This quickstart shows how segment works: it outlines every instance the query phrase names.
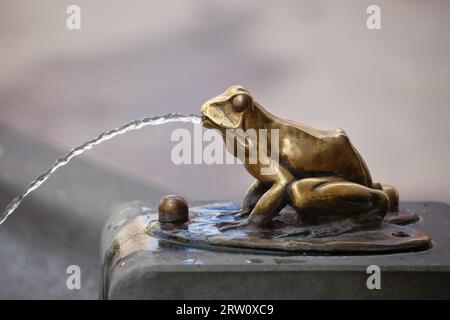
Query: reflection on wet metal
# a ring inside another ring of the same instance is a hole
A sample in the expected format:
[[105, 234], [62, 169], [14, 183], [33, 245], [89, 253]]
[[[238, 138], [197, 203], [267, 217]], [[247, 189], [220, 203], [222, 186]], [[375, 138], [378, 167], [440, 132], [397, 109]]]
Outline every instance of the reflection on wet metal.
[[263, 261], [262, 259], [254, 258], [252, 259], [248, 259], [247, 258], [246, 263], [252, 264], [256, 264], [264, 262]]
[[204, 263], [200, 260], [196, 259], [184, 259], [186, 260], [182, 260], [183, 265], [184, 264], [191, 265], [201, 265]]
[[296, 260], [298, 259], [281, 258], [275, 258], [274, 261], [277, 264], [292, 264], [303, 263], [306, 261]]
[[244, 228], [225, 230], [220, 228], [223, 222], [234, 221], [241, 219], [227, 213], [233, 212], [239, 207], [237, 203], [224, 202], [226, 203], [216, 203], [191, 209], [189, 222], [168, 227], [163, 223], [154, 220], [148, 224], [147, 231], [151, 236], [185, 246], [216, 250], [231, 250], [239, 252], [249, 251], [267, 253], [283, 252], [293, 254], [365, 254], [384, 253], [427, 249], [430, 245], [430, 238], [425, 234], [405, 225], [410, 219], [411, 212], [401, 211], [396, 220], [399, 224], [383, 222], [379, 228], [367, 229], [349, 232], [342, 232], [347, 229], [346, 224], [351, 224], [351, 221], [342, 220], [318, 226], [300, 224], [292, 225], [293, 218], [296, 214], [295, 210], [288, 208], [283, 209], [270, 227], [263, 228], [250, 225]]

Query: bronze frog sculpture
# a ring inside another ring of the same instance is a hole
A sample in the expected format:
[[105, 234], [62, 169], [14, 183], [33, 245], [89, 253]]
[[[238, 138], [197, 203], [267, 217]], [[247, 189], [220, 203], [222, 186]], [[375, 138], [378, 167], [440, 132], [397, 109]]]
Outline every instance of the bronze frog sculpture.
[[[239, 129], [245, 130], [254, 129], [279, 130], [279, 141], [271, 141], [271, 135], [267, 133], [268, 145], [278, 143], [279, 156], [277, 161], [272, 160], [267, 151], [262, 152], [263, 159], [258, 159], [257, 163], [242, 161], [247, 171], [256, 179], [248, 190], [244, 198], [241, 211], [235, 213], [240, 216], [249, 215], [247, 219], [221, 226], [225, 230], [249, 225], [268, 226], [274, 217], [288, 204], [295, 209], [302, 221], [314, 224], [346, 218], [351, 218], [354, 223], [374, 228], [380, 224], [387, 212], [398, 210], [399, 196], [395, 188], [373, 181], [367, 165], [344, 131], [340, 129], [329, 131], [316, 129], [303, 124], [279, 118], [265, 110], [251, 95], [245, 87], [237, 85], [231, 87], [221, 94], [207, 101], [201, 109], [203, 127], [217, 129], [226, 140], [227, 131]], [[236, 147], [227, 148], [236, 158], [238, 148], [243, 148], [247, 155], [252, 142], [247, 139], [236, 139], [234, 140]], [[271, 169], [272, 174], [261, 174], [262, 163]]]

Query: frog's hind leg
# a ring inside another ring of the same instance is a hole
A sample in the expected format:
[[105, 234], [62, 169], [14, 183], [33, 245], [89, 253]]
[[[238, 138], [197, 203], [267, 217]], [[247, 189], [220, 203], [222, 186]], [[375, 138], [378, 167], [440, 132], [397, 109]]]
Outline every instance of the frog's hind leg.
[[372, 187], [372, 188], [381, 190], [385, 192], [389, 199], [389, 203], [390, 203], [388, 211], [391, 212], [398, 212], [399, 210], [399, 194], [396, 188], [390, 185], [385, 185], [378, 182], [373, 182]]
[[398, 212], [399, 210], [399, 194], [396, 188], [392, 186], [388, 185], [382, 185], [382, 188], [383, 190], [387, 195], [388, 196], [390, 205], [389, 206], [389, 212]]
[[290, 193], [291, 203], [292, 207], [298, 212], [303, 221], [315, 224], [325, 221], [332, 221], [344, 218], [351, 218], [354, 223], [370, 227], [379, 225], [387, 212], [389, 207], [389, 197], [384, 191], [371, 188], [336, 177], [320, 177], [316, 178], [308, 178], [297, 181], [292, 184]]

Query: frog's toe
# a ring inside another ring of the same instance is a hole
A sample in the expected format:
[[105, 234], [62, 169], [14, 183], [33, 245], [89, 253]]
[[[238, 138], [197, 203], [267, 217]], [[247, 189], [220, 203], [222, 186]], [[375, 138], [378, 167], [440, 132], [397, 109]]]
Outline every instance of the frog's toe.
[[251, 211], [250, 209], [242, 209], [236, 212], [234, 212], [234, 216], [237, 217], [248, 217], [246, 216], [250, 215]]
[[232, 216], [240, 218], [240, 217], [244, 217], [248, 216], [251, 212], [251, 211], [252, 210], [243, 208], [244, 209], [238, 210], [240, 211], [225, 212], [218, 214], [219, 217], [224, 216]]
[[219, 230], [223, 232], [225, 231], [242, 228], [246, 227], [249, 225], [249, 221], [250, 220], [246, 219], [242, 221], [228, 222], [223, 222], [218, 224], [217, 226]]
[[237, 212], [233, 211], [226, 211], [224, 212], [219, 213], [218, 212], [217, 217], [232, 216]]

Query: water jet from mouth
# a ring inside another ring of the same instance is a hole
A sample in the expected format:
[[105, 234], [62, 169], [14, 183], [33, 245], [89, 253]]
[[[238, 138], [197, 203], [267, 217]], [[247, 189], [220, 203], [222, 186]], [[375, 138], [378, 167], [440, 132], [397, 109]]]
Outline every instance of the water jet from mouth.
[[21, 203], [30, 193], [38, 188], [56, 171], [70, 162], [75, 157], [80, 155], [98, 145], [115, 137], [126, 133], [130, 131], [138, 130], [151, 125], [159, 125], [174, 122], [179, 122], [201, 124], [202, 117], [196, 114], [186, 115], [175, 113], [168, 113], [170, 114], [152, 117], [146, 117], [139, 120], [135, 120], [124, 125], [104, 132], [92, 139], [87, 141], [80, 145], [70, 150], [67, 154], [60, 158], [46, 171], [30, 183], [29, 187], [22, 193], [13, 199], [4, 210], [0, 213], [0, 225], [18, 208]]

